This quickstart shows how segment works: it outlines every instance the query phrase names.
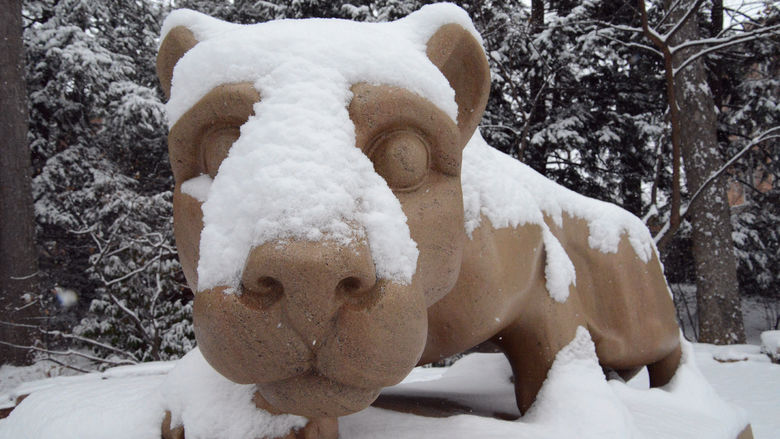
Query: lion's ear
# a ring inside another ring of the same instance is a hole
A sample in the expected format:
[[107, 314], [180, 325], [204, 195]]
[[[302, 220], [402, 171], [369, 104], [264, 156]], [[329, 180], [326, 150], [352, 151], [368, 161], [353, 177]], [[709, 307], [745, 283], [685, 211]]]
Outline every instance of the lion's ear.
[[198, 43], [192, 31], [183, 26], [177, 26], [168, 32], [159, 49], [156, 64], [157, 75], [159, 79], [166, 98], [170, 98], [170, 91], [174, 67], [179, 60], [184, 54]]
[[457, 122], [461, 135], [461, 139], [464, 144], [470, 139], [479, 123], [487, 103], [490, 90], [490, 72], [488, 62], [481, 45], [471, 33], [458, 24], [451, 23], [441, 26], [427, 42], [427, 56], [439, 69], [444, 75], [455, 92], [455, 97], [458, 108]]

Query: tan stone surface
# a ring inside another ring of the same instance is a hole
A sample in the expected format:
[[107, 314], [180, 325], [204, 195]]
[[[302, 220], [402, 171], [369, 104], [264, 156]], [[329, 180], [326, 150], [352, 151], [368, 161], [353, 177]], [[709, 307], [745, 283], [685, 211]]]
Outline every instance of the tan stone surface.
[[[376, 279], [366, 241], [345, 247], [313, 242], [266, 243], [253, 249], [243, 272], [242, 294], [223, 294], [224, 286], [197, 292], [194, 307], [196, 335], [203, 355], [216, 370], [235, 382], [258, 384], [258, 398], [269, 411], [304, 415], [314, 420], [306, 438], [337, 436], [336, 417], [360, 410], [373, 402], [382, 388], [400, 382], [416, 364], [432, 362], [490, 340], [501, 347], [514, 369], [518, 407], [525, 411], [534, 399], [557, 352], [571, 341], [578, 325], [589, 329], [602, 364], [625, 374], [648, 364], [653, 385], [665, 384], [678, 366], [680, 351], [673, 306], [657, 257], [646, 264], [640, 260], [624, 237], [617, 253], [602, 253], [589, 247], [587, 223], [565, 215], [562, 228], [546, 221], [576, 266], [577, 284], [564, 304], [552, 300], [545, 287], [544, 250], [540, 226], [528, 225], [513, 229], [493, 229], [486, 218], [470, 240], [465, 236], [460, 176], [461, 152], [481, 118], [489, 93], [489, 68], [480, 44], [464, 29], [452, 24], [444, 26], [429, 40], [427, 54], [455, 89], [459, 112], [456, 124], [433, 104], [404, 89], [359, 83], [352, 86], [353, 98], [348, 109], [356, 131], [356, 146], [365, 152], [400, 201], [420, 254], [412, 285], [403, 286]], [[168, 143], [176, 184], [174, 195], [175, 234], [183, 269], [190, 285], [197, 289], [198, 246], [203, 225], [199, 201], [181, 192], [181, 183], [202, 173], [214, 175], [240, 125], [252, 114], [252, 104], [262, 98], [249, 83], [218, 86], [185, 114], [171, 129]], [[169, 90], [173, 65], [195, 42], [190, 31], [176, 27], [162, 43], [157, 69], [165, 90]], [[204, 154], [204, 143], [213, 145]]]

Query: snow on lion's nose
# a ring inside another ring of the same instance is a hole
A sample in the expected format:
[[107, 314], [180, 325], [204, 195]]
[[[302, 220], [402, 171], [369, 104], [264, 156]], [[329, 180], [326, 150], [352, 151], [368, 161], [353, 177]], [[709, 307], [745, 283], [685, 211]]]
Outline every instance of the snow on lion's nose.
[[371, 303], [377, 293], [374, 288], [377, 279], [374, 264], [367, 243], [363, 240], [346, 244], [329, 241], [312, 242], [306, 241], [270, 242], [251, 249], [241, 279], [241, 301], [245, 306], [262, 309], [272, 305], [278, 301], [282, 304], [289, 324], [315, 349], [333, 323], [337, 312], [345, 303], [353, 306]]

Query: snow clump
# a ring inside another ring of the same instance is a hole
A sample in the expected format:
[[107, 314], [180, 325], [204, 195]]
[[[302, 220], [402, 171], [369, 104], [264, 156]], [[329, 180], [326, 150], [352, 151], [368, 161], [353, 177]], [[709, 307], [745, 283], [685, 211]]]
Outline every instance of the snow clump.
[[771, 358], [773, 362], [780, 363], [780, 330], [763, 331], [760, 336], [761, 340], [761, 351], [767, 354]]
[[306, 418], [292, 415], [273, 415], [256, 407], [252, 400], [256, 389], [255, 385], [242, 385], [231, 382], [215, 371], [204, 359], [197, 347], [176, 362], [176, 367], [169, 372], [161, 388], [165, 409], [171, 411], [171, 429], [185, 424], [187, 439], [211, 438], [234, 439], [283, 437], [290, 432], [304, 427], [308, 422]]

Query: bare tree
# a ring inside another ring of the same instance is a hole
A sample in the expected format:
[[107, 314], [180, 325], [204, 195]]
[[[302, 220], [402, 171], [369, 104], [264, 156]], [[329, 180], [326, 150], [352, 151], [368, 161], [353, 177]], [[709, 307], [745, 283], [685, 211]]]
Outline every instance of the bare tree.
[[27, 141], [27, 117], [25, 85], [23, 71], [23, 56], [21, 0], [9, 0], [0, 11], [0, 109], [0, 136], [2, 148], [0, 155], [0, 342], [0, 361], [19, 365], [26, 361], [27, 351], [14, 348], [10, 345], [29, 345], [30, 332], [24, 325], [26, 318], [32, 314], [32, 306], [37, 284], [37, 257], [34, 242], [33, 204], [32, 200], [30, 154]]
[[[707, 81], [707, 74], [703, 61], [707, 54], [769, 34], [777, 33], [777, 25], [725, 37], [702, 38], [696, 16], [704, 0], [688, 0], [666, 1], [666, 14], [659, 25], [664, 31], [655, 30], [649, 23], [644, 0], [638, 0], [638, 8], [642, 15], [642, 30], [660, 51], [664, 59], [667, 97], [672, 132], [673, 164], [673, 176], [670, 218], [657, 237], [658, 246], [665, 244], [679, 226], [683, 217], [688, 217], [692, 224], [693, 254], [696, 272], [699, 341], [724, 344], [745, 342], [745, 336], [741, 310], [726, 188], [725, 169], [749, 149], [747, 148], [725, 164], [717, 148], [717, 118], [714, 98]], [[682, 207], [680, 192], [680, 173], [681, 157], [684, 161], [686, 181], [689, 193], [694, 194], [687, 207]], [[777, 136], [777, 130], [773, 128], [757, 137], [752, 145]]]

